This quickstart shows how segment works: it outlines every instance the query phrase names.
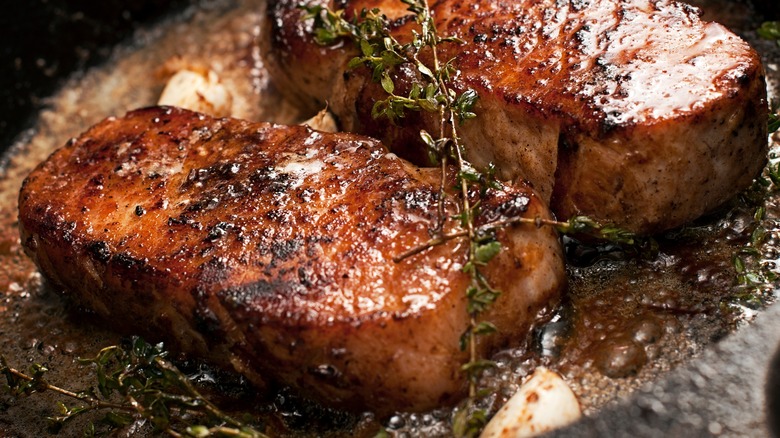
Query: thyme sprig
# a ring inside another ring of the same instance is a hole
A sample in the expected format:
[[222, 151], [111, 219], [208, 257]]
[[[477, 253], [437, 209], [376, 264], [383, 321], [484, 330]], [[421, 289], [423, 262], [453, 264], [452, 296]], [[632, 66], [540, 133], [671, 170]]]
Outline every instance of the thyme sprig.
[[[438, 34], [427, 0], [401, 0], [414, 16], [417, 26], [412, 32], [410, 43], [402, 43], [390, 33], [387, 18], [377, 9], [363, 10], [351, 21], [346, 20], [344, 11], [334, 11], [321, 6], [301, 6], [307, 11], [306, 18], [313, 20], [315, 41], [326, 45], [333, 44], [341, 38], [351, 39], [360, 53], [349, 61], [348, 68], [369, 68], [373, 80], [381, 85], [387, 97], [374, 103], [371, 114], [375, 118], [385, 118], [395, 124], [410, 111], [438, 114], [438, 132], [435, 136], [424, 130], [420, 132], [420, 138], [427, 147], [432, 162], [440, 163], [442, 170], [438, 223], [434, 231], [434, 237], [428, 247], [455, 238], [467, 238], [469, 242], [468, 254], [463, 270], [471, 279], [466, 291], [468, 301], [469, 325], [461, 339], [461, 349], [468, 351], [469, 361], [461, 367], [467, 377], [469, 388], [468, 407], [461, 411], [469, 413], [465, 421], [455, 420], [455, 434], [462, 436], [475, 436], [484, 425], [487, 414], [472, 407], [477, 395], [477, 381], [483, 369], [493, 366], [492, 362], [479, 358], [476, 337], [494, 332], [496, 326], [486, 321], [479, 321], [479, 315], [491, 305], [501, 293], [490, 284], [483, 272], [484, 266], [500, 252], [501, 244], [497, 241], [495, 233], [498, 223], [479, 229], [474, 225], [481, 212], [479, 202], [472, 202], [472, 193], [484, 193], [491, 180], [490, 175], [483, 175], [465, 160], [463, 146], [458, 135], [458, 125], [476, 116], [473, 110], [478, 98], [477, 92], [469, 89], [459, 93], [450, 87], [451, 75], [456, 71], [452, 60], [441, 61], [438, 46], [445, 43], [456, 44], [462, 43], [457, 38], [443, 37]], [[406, 94], [398, 94], [393, 74], [401, 64], [413, 66], [418, 74]], [[459, 214], [449, 218], [444, 215], [444, 203], [447, 196], [458, 198]], [[447, 163], [454, 161], [455, 174], [449, 176], [456, 181], [457, 194], [449, 195], [445, 189], [451, 167]], [[444, 234], [444, 223], [451, 219], [457, 221], [463, 231], [455, 234]], [[396, 257], [397, 262], [420, 252], [423, 248]], [[428, 57], [423, 61], [423, 52]]]
[[[766, 203], [770, 196], [780, 191], [780, 160], [773, 151], [769, 155], [769, 161], [762, 174], [757, 177], [751, 187], [740, 196], [742, 203], [755, 209], [752, 220], [752, 229], [749, 241], [734, 253], [732, 259], [739, 291], [731, 298], [731, 304], [738, 304], [755, 309], [765, 306], [775, 298], [774, 291], [779, 276], [774, 262], [764, 260], [764, 247], [774, 237], [766, 227]], [[757, 33], [763, 38], [776, 40], [780, 46], [780, 21], [763, 22]], [[768, 118], [768, 133], [772, 134], [780, 129], [780, 119], [776, 102], [771, 106]]]
[[739, 304], [753, 309], [757, 309], [765, 306], [774, 299], [773, 292], [780, 277], [777, 273], [777, 267], [773, 262], [764, 260], [765, 247], [772, 239], [776, 238], [770, 230], [776, 228], [776, 224], [772, 225], [767, 217], [766, 204], [767, 199], [780, 191], [780, 160], [770, 153], [770, 160], [763, 172], [754, 182], [753, 186], [740, 197], [741, 201], [748, 207], [754, 208], [752, 218], [752, 227], [748, 241], [734, 252], [732, 259], [738, 290], [731, 299], [731, 304]]
[[[488, 188], [501, 190], [501, 186], [492, 178], [495, 170], [492, 165], [483, 173], [474, 168], [464, 157], [465, 151], [458, 134], [459, 125], [476, 116], [473, 109], [479, 97], [476, 91], [469, 89], [459, 93], [449, 85], [456, 70], [453, 59], [441, 60], [438, 48], [442, 43], [461, 44], [459, 39], [438, 34], [427, 0], [401, 0], [413, 15], [417, 25], [408, 43], [402, 43], [391, 34], [388, 20], [378, 9], [364, 10], [348, 21], [343, 10], [334, 11], [322, 6], [300, 5], [306, 12], [305, 19], [312, 20], [314, 41], [322, 45], [333, 45], [344, 39], [352, 41], [358, 53], [348, 63], [349, 69], [364, 68], [370, 70], [373, 81], [380, 85], [388, 97], [376, 101], [372, 108], [372, 118], [385, 118], [395, 125], [411, 111], [438, 114], [438, 132], [436, 136], [422, 129], [420, 138], [427, 148], [430, 161], [442, 165], [438, 222], [432, 231], [431, 239], [394, 257], [394, 261], [398, 262], [453, 239], [467, 239], [469, 243], [467, 259], [462, 270], [471, 277], [467, 289], [469, 324], [460, 340], [460, 348], [468, 353], [469, 361], [461, 366], [469, 385], [469, 397], [453, 418], [453, 430], [456, 436], [476, 436], [484, 426], [488, 418], [486, 410], [478, 407], [478, 402], [490, 391], [478, 391], [477, 386], [481, 373], [495, 364], [478, 356], [477, 337], [496, 332], [496, 327], [488, 321], [481, 320], [480, 315], [493, 304], [501, 292], [492, 286], [483, 272], [484, 267], [502, 251], [496, 233], [501, 228], [521, 223], [531, 223], [537, 226], [552, 226], [566, 234], [586, 234], [616, 243], [634, 245], [638, 242], [637, 236], [612, 226], [600, 224], [586, 217], [576, 217], [564, 222], [538, 218], [510, 217], [475, 226], [481, 212], [478, 194], [484, 194]], [[402, 65], [413, 66], [417, 74], [406, 94], [399, 94], [393, 74]], [[455, 197], [460, 211], [452, 217], [445, 216], [444, 206], [447, 197]], [[459, 226], [459, 231], [444, 232], [447, 220], [455, 220]], [[456, 183], [457, 193], [447, 193], [448, 180]]]
[[[372, 72], [372, 79], [381, 85], [388, 97], [373, 104], [371, 117], [378, 118], [384, 117], [395, 123], [405, 116], [407, 111], [445, 112], [451, 110], [460, 122], [476, 117], [472, 110], [477, 98], [477, 93], [470, 89], [458, 94], [448, 88], [446, 82], [455, 71], [452, 60], [443, 63], [439, 61], [436, 46], [443, 43], [463, 43], [459, 39], [452, 37], [440, 37], [436, 31], [427, 3], [419, 0], [401, 0], [416, 17], [421, 31], [413, 31], [412, 40], [408, 43], [402, 44], [390, 33], [388, 20], [379, 9], [363, 10], [350, 21], [346, 19], [344, 10], [333, 11], [321, 5], [300, 5], [307, 13], [304, 18], [313, 20], [314, 42], [323, 45], [331, 45], [343, 38], [352, 39], [360, 53], [349, 61], [348, 68], [352, 69], [363, 66]], [[412, 64], [421, 75], [420, 81], [413, 83], [407, 95], [397, 95], [392, 73], [401, 64]], [[436, 141], [427, 133], [421, 133], [424, 142], [436, 150], [443, 152], [444, 143], [455, 137], [440, 137]], [[426, 48], [430, 49], [433, 57], [432, 66], [428, 66], [419, 56]]]
[[[560, 234], [571, 235], [579, 235], [594, 238], [605, 243], [611, 243], [630, 248], [643, 249], [657, 244], [649, 237], [641, 236], [611, 224], [603, 224], [587, 216], [575, 216], [566, 221], [558, 221], [550, 219], [514, 216], [494, 221], [483, 225], [476, 229], [476, 234], [482, 234], [515, 224], [532, 224], [538, 227], [547, 226], [553, 226]], [[464, 237], [468, 235], [466, 229], [453, 232], [440, 234], [417, 246], [409, 249], [394, 257], [393, 261], [398, 262], [453, 239]]]
[[[90, 412], [106, 412], [99, 422], [110, 430], [127, 426], [138, 420], [146, 420], [158, 431], [173, 437], [191, 437], [196, 438], [219, 437], [264, 438], [264, 434], [226, 414], [202, 395], [192, 384], [189, 378], [167, 359], [167, 354], [162, 344], [152, 345], [135, 336], [128, 345], [117, 345], [104, 348], [93, 358], [79, 359], [81, 365], [93, 367], [97, 385], [86, 390], [78, 391], [66, 389], [51, 383], [44, 377], [49, 370], [42, 365], [34, 364], [29, 373], [10, 367], [4, 358], [0, 356], [0, 371], [6, 378], [9, 390], [15, 395], [28, 395], [38, 392], [51, 391], [82, 402], [72, 407], [58, 401], [59, 414], [48, 418], [50, 430], [57, 432], [66, 424], [76, 418]], [[86, 436], [94, 436], [96, 432], [95, 425], [91, 424], [85, 432]]]
[[762, 23], [762, 24], [757, 30], [758, 35], [762, 38], [770, 40], [775, 40], [780, 46], [780, 21], [767, 21]]

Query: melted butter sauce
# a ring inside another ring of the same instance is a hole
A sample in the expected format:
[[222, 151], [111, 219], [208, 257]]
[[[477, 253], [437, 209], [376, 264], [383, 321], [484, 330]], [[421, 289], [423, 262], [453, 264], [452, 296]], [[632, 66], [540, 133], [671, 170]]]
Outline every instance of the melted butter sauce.
[[[746, 290], [736, 285], [732, 255], [749, 240], [755, 225], [752, 220], [753, 208], [737, 202], [687, 228], [661, 236], [659, 255], [649, 258], [628, 257], [615, 248], [593, 248], [568, 241], [569, 283], [566, 301], [548, 323], [533, 332], [523, 346], [501, 352], [494, 358], [499, 366], [483, 378], [483, 385], [498, 390], [485, 404], [494, 408], [514, 393], [522, 381], [536, 366], [545, 365], [561, 373], [578, 396], [588, 416], [597, 413], [600, 407], [631, 394], [633, 390], [694, 358], [706, 347], [749, 321], [763, 306], [742, 298]], [[286, 123], [298, 118], [295, 110], [279, 99], [269, 83], [255, 44], [260, 28], [261, 0], [239, 4], [223, 0], [204, 11], [189, 10], [177, 19], [139, 35], [135, 44], [118, 49], [107, 65], [70, 81], [50, 102], [50, 110], [43, 111], [35, 131], [21, 136], [0, 179], [0, 351], [12, 366], [24, 368], [35, 362], [50, 367], [49, 380], [78, 390], [94, 384], [76, 364], [76, 358], [91, 356], [102, 347], [120, 342], [120, 336], [85, 312], [74, 308], [44, 283], [29, 259], [23, 254], [16, 227], [16, 199], [21, 181], [29, 170], [68, 139], [105, 117], [154, 103], [164, 83], [152, 74], [174, 55], [210, 65], [230, 88], [241, 90], [234, 99], [237, 117]], [[224, 374], [192, 361], [181, 361], [181, 367], [226, 411], [255, 418], [274, 436], [371, 436], [383, 425], [394, 436], [448, 436], [451, 411], [447, 407], [420, 414], [399, 413], [387, 419], [377, 419], [370, 413], [358, 415], [334, 411], [315, 405], [286, 390], [260, 396], [240, 378]], [[15, 436], [46, 436], [44, 418], [55, 413], [55, 401], [71, 402], [48, 393], [14, 399], [4, 393], [0, 395], [0, 433]], [[770, 234], [759, 262], [776, 271], [780, 262], [780, 196], [774, 195], [766, 201], [767, 215], [762, 224]], [[296, 179], [314, 176], [326, 164], [317, 156], [292, 158], [275, 170], [290, 173]], [[779, 87], [778, 50], [772, 43], [750, 40], [765, 54], [771, 97]], [[150, 436], [150, 426], [136, 423], [115, 436]], [[89, 416], [67, 426], [59, 436], [80, 436]], [[720, 37], [717, 26], [699, 44], [717, 45]], [[761, 297], [766, 303], [774, 300], [774, 289], [768, 286]], [[729, 24], [753, 29], [756, 23], [736, 21]], [[406, 297], [415, 307], [427, 304], [412, 295]], [[659, 95], [660, 105], [683, 105]], [[680, 68], [693, 69], [700, 60], [693, 60]], [[161, 163], [159, 172], [173, 171]], [[637, 86], [647, 81], [636, 75]], [[773, 152], [780, 152], [776, 141]], [[358, 303], [370, 307], [377, 303]]]

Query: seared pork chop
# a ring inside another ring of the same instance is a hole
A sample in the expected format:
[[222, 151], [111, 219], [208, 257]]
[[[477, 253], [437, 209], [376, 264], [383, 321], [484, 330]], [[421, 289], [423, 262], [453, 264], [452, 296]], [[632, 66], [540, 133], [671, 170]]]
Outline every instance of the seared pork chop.
[[[668, 0], [542, 1], [520, 0], [440, 0], [430, 4], [440, 34], [460, 37], [466, 44], [441, 44], [439, 59], [453, 59], [458, 72], [450, 85], [460, 92], [470, 88], [478, 91], [477, 118], [464, 124], [459, 131], [467, 148], [467, 158], [480, 168], [495, 162], [503, 179], [530, 181], [561, 219], [582, 213], [641, 233], [653, 233], [677, 226], [708, 212], [750, 184], [765, 163], [767, 111], [765, 83], [759, 56], [742, 40], [720, 25], [700, 21], [698, 9]], [[418, 162], [420, 147], [412, 147], [421, 126], [436, 133], [436, 117], [411, 113], [399, 127], [371, 117], [372, 104], [385, 95], [366, 68], [348, 69], [346, 64], [357, 52], [350, 41], [324, 48], [313, 42], [310, 22], [304, 22], [299, 0], [271, 0], [265, 52], [268, 66], [281, 90], [312, 111], [327, 103], [345, 130], [364, 133], [383, 139], [393, 150]], [[378, 8], [389, 17], [392, 35], [407, 42], [416, 24], [400, 1], [347, 0], [328, 3], [332, 9], [343, 9], [349, 19], [364, 8]], [[415, 69], [401, 66], [396, 73], [396, 94], [406, 94]], [[311, 4], [328, 4], [326, 0], [312, 0]]]
[[[459, 370], [465, 359], [458, 340], [468, 325], [465, 291], [470, 278], [461, 271], [467, 246], [462, 239], [454, 239], [395, 264], [391, 258], [428, 240], [438, 217], [440, 170], [418, 168], [388, 152], [377, 140], [348, 133], [331, 134], [295, 127], [213, 118], [181, 109], [158, 107], [134, 111], [121, 118], [108, 118], [65, 145], [32, 172], [23, 185], [19, 198], [21, 241], [46, 278], [121, 331], [165, 340], [178, 349], [239, 371], [261, 386], [271, 381], [289, 385], [326, 404], [379, 411], [428, 409], [454, 400], [463, 393], [464, 377]], [[498, 334], [487, 337], [478, 347], [484, 355], [508, 343], [520, 344], [533, 324], [555, 305], [565, 279], [560, 244], [553, 229], [518, 224], [498, 231], [503, 250], [483, 271], [503, 294], [484, 316], [498, 327]], [[504, 191], [490, 190], [482, 196], [482, 223], [510, 216], [549, 217], [548, 211], [530, 188], [508, 188]], [[457, 204], [450, 200], [445, 205], [446, 214], [456, 214]]]

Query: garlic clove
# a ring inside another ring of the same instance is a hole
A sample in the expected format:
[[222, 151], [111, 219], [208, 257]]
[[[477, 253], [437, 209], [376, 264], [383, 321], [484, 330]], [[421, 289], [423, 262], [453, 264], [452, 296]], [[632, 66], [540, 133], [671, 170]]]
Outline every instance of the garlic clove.
[[339, 131], [335, 120], [331, 113], [326, 108], [319, 111], [316, 115], [300, 124], [304, 125], [308, 125], [310, 128], [321, 131], [334, 133]]
[[216, 73], [210, 70], [202, 72], [186, 69], [182, 69], [175, 73], [168, 81], [158, 101], [159, 105], [175, 106], [219, 117], [231, 116], [232, 111], [232, 94], [222, 83]]
[[570, 388], [558, 374], [540, 366], [499, 411], [495, 415], [487, 425], [481, 434], [481, 438], [510, 438], [533, 437], [573, 423], [581, 417], [581, 410], [578, 400]]

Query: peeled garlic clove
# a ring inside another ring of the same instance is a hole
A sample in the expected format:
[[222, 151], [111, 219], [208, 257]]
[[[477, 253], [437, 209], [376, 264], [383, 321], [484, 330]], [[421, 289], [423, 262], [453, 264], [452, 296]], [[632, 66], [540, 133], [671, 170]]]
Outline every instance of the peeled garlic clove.
[[577, 398], [568, 386], [558, 374], [540, 366], [509, 400], [495, 415], [487, 425], [482, 433], [480, 438], [515, 438], [536, 436], [570, 424], [577, 420], [581, 417], [581, 409]]
[[210, 70], [202, 72], [184, 69], [175, 73], [168, 81], [158, 101], [158, 105], [167, 105], [180, 107], [218, 117], [231, 116], [233, 99], [230, 92], [221, 82], [216, 73]]
[[335, 120], [330, 112], [326, 108], [320, 111], [313, 117], [301, 123], [303, 125], [307, 125], [311, 128], [317, 130], [327, 132], [338, 132], [338, 129]]

